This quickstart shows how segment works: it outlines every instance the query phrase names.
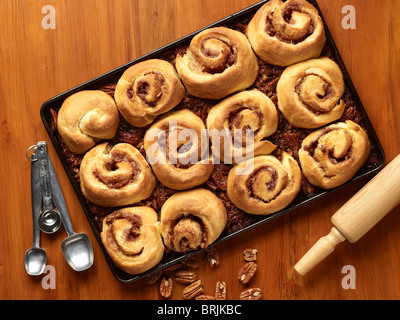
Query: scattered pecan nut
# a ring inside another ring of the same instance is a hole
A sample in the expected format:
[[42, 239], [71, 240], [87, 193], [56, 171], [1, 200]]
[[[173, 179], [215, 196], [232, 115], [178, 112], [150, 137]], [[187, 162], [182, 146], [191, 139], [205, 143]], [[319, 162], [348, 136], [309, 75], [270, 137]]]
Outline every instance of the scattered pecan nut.
[[183, 260], [182, 259], [182, 264], [186, 267], [195, 269], [199, 268], [199, 266], [197, 258], [193, 256], [187, 258]]
[[171, 296], [173, 287], [173, 283], [171, 278], [167, 278], [163, 277], [160, 284], [160, 292], [161, 296], [165, 298], [169, 298]]
[[175, 280], [177, 283], [184, 284], [189, 284], [194, 282], [198, 280], [198, 278], [197, 274], [193, 271], [185, 270], [180, 270], [182, 271], [177, 271], [175, 274]]
[[226, 284], [227, 283], [218, 281], [216, 285], [215, 294], [215, 299], [218, 300], [226, 300]]
[[262, 297], [260, 288], [250, 288], [240, 293], [239, 299], [242, 300], [260, 300]]
[[238, 274], [238, 280], [244, 284], [248, 283], [254, 275], [257, 269], [257, 264], [254, 262], [247, 262], [240, 270]]
[[176, 263], [172, 265], [171, 266], [164, 269], [162, 270], [165, 272], [175, 271], [176, 270], [182, 267], [183, 265], [184, 264], [177, 262], [179, 263]]
[[219, 266], [220, 261], [218, 252], [215, 247], [211, 247], [207, 249], [206, 248], [207, 255], [207, 259], [211, 267], [215, 267]]
[[197, 280], [183, 289], [182, 294], [183, 299], [188, 300], [193, 299], [197, 296], [203, 293], [203, 288], [201, 280]]
[[209, 295], [205, 295], [201, 294], [202, 295], [196, 296], [195, 300], [216, 300], [215, 297]]
[[243, 256], [245, 261], [249, 262], [256, 261], [257, 259], [257, 249], [245, 249], [243, 252]]
[[161, 277], [162, 273], [162, 270], [161, 270], [154, 272], [150, 274], [146, 277], [146, 283], [149, 285], [151, 285], [157, 282], [157, 280]]

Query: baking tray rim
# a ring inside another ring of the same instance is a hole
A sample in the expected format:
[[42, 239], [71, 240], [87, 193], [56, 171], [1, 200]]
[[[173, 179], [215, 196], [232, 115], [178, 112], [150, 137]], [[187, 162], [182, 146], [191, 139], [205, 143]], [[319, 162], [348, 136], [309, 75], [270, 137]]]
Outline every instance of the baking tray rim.
[[[318, 5], [315, 0], [307, 0], [317, 9], [324, 24], [327, 42], [337, 62], [342, 70], [346, 85], [346, 87], [350, 90], [352, 99], [355, 101], [361, 113], [367, 129], [369, 137], [377, 149], [376, 152], [379, 157], [376, 167], [368, 171], [360, 174], [358, 172], [354, 177], [344, 184], [336, 188], [322, 191], [318, 194], [291, 205], [280, 211], [272, 214], [260, 217], [259, 220], [241, 229], [228, 234], [224, 234], [213, 243], [206, 248], [193, 251], [171, 259], [165, 263], [161, 262], [151, 269], [143, 273], [136, 275], [130, 275], [117, 268], [107, 253], [101, 240], [98, 228], [92, 220], [91, 214], [88, 211], [86, 200], [82, 194], [79, 185], [75, 179], [69, 166], [59, 147], [51, 128], [46, 118], [46, 112], [51, 105], [65, 99], [72, 94], [79, 91], [84, 90], [88, 87], [100, 86], [100, 82], [122, 73], [128, 68], [136, 63], [156, 57], [171, 49], [188, 42], [197, 34], [202, 31], [216, 26], [233, 24], [235, 20], [243, 19], [246, 15], [254, 13], [269, 0], [262, 0], [185, 36], [100, 75], [61, 93], [49, 99], [43, 103], [40, 110], [40, 114], [42, 121], [59, 158], [70, 181], [98, 243], [101, 248], [112, 273], [117, 280], [123, 283], [129, 283], [141, 279], [154, 272], [158, 271], [174, 264], [184, 259], [250, 230], [287, 213], [295, 210], [349, 185], [356, 181], [365, 177], [371, 177], [378, 173], [383, 167], [385, 163], [385, 154], [379, 139], [373, 127], [346, 68]], [[121, 274], [126, 276], [121, 278]]]

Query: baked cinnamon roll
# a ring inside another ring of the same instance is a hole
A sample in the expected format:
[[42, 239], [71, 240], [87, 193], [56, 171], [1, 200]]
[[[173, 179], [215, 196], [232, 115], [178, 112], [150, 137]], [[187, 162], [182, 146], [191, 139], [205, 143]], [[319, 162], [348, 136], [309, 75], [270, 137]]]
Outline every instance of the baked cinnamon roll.
[[119, 125], [119, 113], [114, 101], [110, 95], [98, 90], [84, 90], [71, 95], [64, 101], [58, 113], [57, 128], [69, 150], [78, 154], [82, 154], [95, 145], [98, 140], [110, 139], [114, 137]]
[[258, 56], [267, 63], [281, 66], [285, 66], [319, 56], [326, 41], [325, 32], [323, 22], [317, 10], [308, 2], [304, 0], [289, 0], [285, 2], [278, 0], [271, 0], [260, 8], [247, 26], [246, 34], [253, 49]]
[[159, 223], [157, 220], [157, 214], [152, 208], [143, 206], [144, 207], [134, 207], [124, 208], [114, 212], [104, 218], [101, 236], [102, 242], [107, 252], [117, 267], [130, 274], [140, 274], [150, 269], [159, 263], [162, 259], [164, 251], [164, 247], [159, 230]]
[[136, 64], [127, 69], [119, 80], [116, 87], [114, 97], [119, 110], [124, 118], [132, 125], [138, 127], [143, 127], [153, 122], [156, 116], [168, 112], [180, 102], [185, 94], [185, 90], [173, 65], [166, 61], [158, 59], [151, 59]]
[[275, 106], [271, 99], [257, 89], [247, 91], [243, 91], [227, 98], [212, 108], [209, 113], [206, 121], [208, 130], [212, 144], [213, 154], [225, 163], [232, 163], [241, 161], [245, 158], [260, 154], [268, 154], [274, 151], [276, 146], [267, 140], [263, 140], [272, 134], [277, 130], [278, 122], [278, 114]]
[[326, 57], [309, 60], [287, 67], [282, 74], [278, 82], [277, 87], [278, 106], [284, 116], [291, 125], [302, 128], [317, 128], [337, 120], [342, 116], [345, 108], [345, 102], [341, 100], [345, 87], [342, 73], [338, 65], [332, 60]]
[[155, 174], [160, 181], [169, 188], [179, 190], [189, 189], [199, 185], [207, 181], [213, 170], [214, 166], [209, 151], [208, 139], [206, 129], [204, 123], [199, 117], [189, 110], [184, 109], [177, 111], [171, 111], [151, 126], [146, 132], [144, 139], [144, 146], [147, 158]]
[[84, 155], [80, 167], [80, 183], [82, 192], [86, 199], [100, 206], [109, 207], [123, 206], [135, 203], [148, 198], [151, 194], [155, 186], [155, 178], [150, 167], [144, 158], [138, 150], [130, 144], [122, 143], [113, 146], [107, 143], [103, 143], [93, 148]]
[[204, 30], [195, 36], [191, 41], [190, 46], [187, 51], [183, 56], [177, 55], [175, 63], [178, 72], [189, 93], [194, 96], [209, 99], [219, 99], [224, 97], [231, 93], [247, 88], [255, 81], [258, 73], [258, 66], [257, 59], [245, 35], [237, 31], [223, 27], [217, 27]]
[[228, 175], [227, 192], [229, 199], [239, 208], [251, 214], [260, 215], [265, 215], [277, 212], [288, 206], [295, 198], [300, 190], [302, 177], [300, 169], [295, 159], [283, 151], [281, 161], [271, 155], [261, 155], [240, 163], [232, 168]]
[[205, 189], [194, 189], [194, 190], [179, 192], [171, 196], [164, 204], [161, 209], [161, 218], [160, 230], [166, 247], [177, 252], [187, 252], [193, 250], [205, 248], [214, 242], [224, 230], [227, 220], [227, 216], [225, 208], [220, 199], [211, 192]]
[[357, 124], [352, 121], [348, 120], [346, 121], [333, 124], [312, 133], [303, 140], [299, 155], [300, 164], [304, 175], [311, 184], [325, 189], [329, 189], [337, 187], [343, 184], [352, 178], [356, 172], [360, 169], [367, 159], [370, 152], [370, 143], [366, 132]]

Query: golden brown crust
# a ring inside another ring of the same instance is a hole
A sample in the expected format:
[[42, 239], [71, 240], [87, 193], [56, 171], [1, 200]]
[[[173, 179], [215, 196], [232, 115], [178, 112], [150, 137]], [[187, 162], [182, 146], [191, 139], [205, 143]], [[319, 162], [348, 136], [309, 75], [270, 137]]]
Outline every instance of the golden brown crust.
[[[277, 130], [278, 122], [278, 114], [275, 106], [269, 97], [255, 89], [253, 90], [243, 91], [227, 98], [212, 108], [209, 113], [206, 122], [212, 144], [213, 152], [215, 156], [225, 163], [236, 163], [248, 157], [263, 154], [268, 154], [274, 151], [276, 146], [264, 138], [270, 136]], [[250, 140], [246, 142], [246, 137], [250, 137], [247, 131], [248, 129], [255, 139]]]
[[311, 4], [304, 0], [289, 0], [285, 2], [278, 0], [271, 0], [260, 8], [247, 26], [246, 34], [253, 49], [260, 58], [266, 62], [274, 65], [285, 66], [319, 56], [326, 41], [324, 26], [321, 18], [318, 12]]
[[100, 206], [109, 207], [123, 206], [135, 203], [147, 198], [150, 196], [155, 186], [155, 178], [147, 162], [138, 150], [130, 144], [122, 143], [113, 146], [107, 143], [103, 143], [93, 148], [85, 154], [80, 167], [80, 183], [82, 192], [86, 199]]
[[314, 185], [325, 189], [329, 189], [337, 187], [343, 184], [352, 178], [365, 162], [369, 155], [370, 151], [370, 143], [366, 132], [357, 124], [349, 120], [348, 121], [336, 123], [316, 131], [307, 136], [303, 141], [302, 147], [299, 151], [299, 158], [303, 173], [310, 183]]
[[178, 190], [190, 189], [207, 181], [213, 170], [214, 165], [209, 154], [208, 140], [203, 121], [191, 111], [187, 110], [180, 110], [178, 111], [172, 111], [162, 117], [147, 130], [144, 139], [144, 147], [146, 151], [147, 158], [157, 178], [165, 185], [170, 188]]
[[193, 38], [187, 51], [183, 56], [178, 55], [176, 58], [176, 67], [179, 74], [189, 93], [197, 97], [209, 99], [219, 99], [226, 96], [231, 93], [247, 88], [255, 81], [258, 73], [258, 66], [257, 59], [245, 35], [237, 31], [223, 27], [217, 27], [202, 31]]
[[106, 217], [103, 221], [103, 226], [101, 234], [101, 240], [107, 252], [117, 267], [130, 274], [140, 274], [150, 269], [159, 263], [162, 259], [164, 251], [164, 247], [159, 230], [159, 223], [157, 220], [157, 213], [151, 208], [143, 206], [144, 207], [133, 207], [125, 208], [115, 211]]
[[300, 190], [301, 184], [301, 171], [296, 161], [291, 156], [284, 152], [280, 161], [275, 157], [271, 155], [261, 155], [249, 160], [242, 162], [231, 169], [228, 176], [227, 193], [230, 200], [239, 208], [251, 214], [261, 215], [265, 215], [277, 212], [288, 206], [294, 199]]
[[68, 97], [63, 103], [58, 113], [57, 126], [59, 132], [69, 150], [75, 153], [80, 154], [84, 153], [96, 144], [96, 140], [109, 139], [113, 138], [119, 126], [119, 113], [114, 101], [110, 95], [98, 90], [85, 90], [76, 93]]
[[185, 90], [173, 65], [166, 61], [158, 59], [151, 59], [136, 64], [127, 69], [119, 80], [116, 87], [114, 96], [119, 110], [124, 118], [132, 125], [138, 127], [143, 127], [153, 122], [156, 116], [168, 112], [180, 102], [185, 94]]
[[194, 189], [194, 190], [179, 192], [171, 196], [163, 205], [161, 211], [161, 221], [160, 230], [166, 247], [177, 252], [185, 252], [196, 249], [205, 248], [214, 242], [224, 230], [227, 220], [227, 216], [224, 205], [220, 199], [211, 192], [205, 189]]
[[332, 60], [326, 57], [321, 58], [312, 59], [287, 67], [282, 74], [277, 86], [278, 107], [291, 125], [302, 128], [317, 128], [339, 119], [343, 114], [345, 107], [345, 102], [341, 100], [345, 86], [342, 73], [338, 65]]

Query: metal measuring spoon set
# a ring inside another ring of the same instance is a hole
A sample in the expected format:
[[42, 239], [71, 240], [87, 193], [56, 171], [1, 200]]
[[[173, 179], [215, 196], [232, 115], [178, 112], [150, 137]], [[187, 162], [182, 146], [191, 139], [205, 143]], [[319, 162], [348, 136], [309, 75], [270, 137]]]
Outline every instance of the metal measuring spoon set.
[[[24, 259], [26, 271], [30, 275], [38, 275], [42, 274], [45, 268], [47, 260], [46, 252], [40, 248], [40, 231], [49, 234], [56, 232], [60, 227], [62, 222], [67, 233], [68, 237], [62, 241], [61, 247], [64, 256], [69, 265], [76, 271], [82, 271], [91, 267], [93, 263], [94, 257], [93, 248], [87, 235], [83, 233], [75, 233], [72, 227], [63, 195], [53, 166], [48, 154], [46, 142], [42, 141], [35, 145], [30, 147], [27, 152], [27, 156], [31, 163], [31, 183], [33, 226], [33, 247], [26, 251]], [[34, 153], [29, 157], [28, 153], [33, 147]]]

